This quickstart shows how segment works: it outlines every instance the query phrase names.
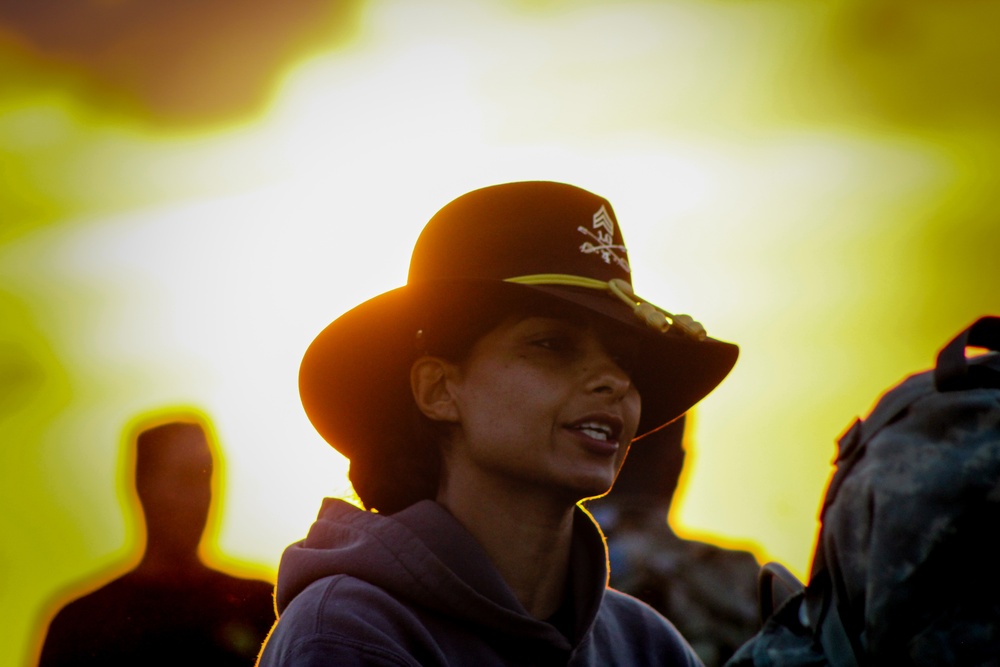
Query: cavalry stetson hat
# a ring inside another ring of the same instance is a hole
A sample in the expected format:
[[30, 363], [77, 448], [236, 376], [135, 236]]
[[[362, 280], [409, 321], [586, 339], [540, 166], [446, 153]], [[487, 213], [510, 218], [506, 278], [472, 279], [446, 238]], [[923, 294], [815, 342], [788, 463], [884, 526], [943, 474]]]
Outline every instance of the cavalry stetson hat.
[[301, 400], [311, 423], [332, 446], [349, 459], [359, 452], [366, 456], [397, 451], [411, 437], [413, 402], [408, 371], [419, 353], [419, 339], [424, 329], [463, 328], [484, 303], [532, 303], [534, 308], [580, 308], [634, 334], [638, 356], [630, 375], [642, 398], [639, 437], [675, 420], [715, 388], [733, 368], [738, 354], [738, 346], [707, 337], [700, 325], [687, 316], [670, 314], [633, 294], [627, 251], [610, 202], [579, 187], [542, 181], [509, 183], [482, 188], [458, 197], [436, 213], [424, 228], [413, 249], [406, 285], [376, 296], [338, 317], [315, 338], [304, 355], [299, 376]]

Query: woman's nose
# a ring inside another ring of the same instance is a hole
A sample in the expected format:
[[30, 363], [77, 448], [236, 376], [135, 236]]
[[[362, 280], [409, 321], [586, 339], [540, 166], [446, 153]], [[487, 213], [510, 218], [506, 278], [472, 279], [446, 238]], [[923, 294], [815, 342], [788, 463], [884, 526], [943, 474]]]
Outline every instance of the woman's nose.
[[615, 396], [622, 396], [633, 386], [630, 376], [608, 352], [601, 345], [596, 345], [587, 357], [586, 363], [588, 368], [587, 379], [587, 387], [588, 391], [613, 394]]

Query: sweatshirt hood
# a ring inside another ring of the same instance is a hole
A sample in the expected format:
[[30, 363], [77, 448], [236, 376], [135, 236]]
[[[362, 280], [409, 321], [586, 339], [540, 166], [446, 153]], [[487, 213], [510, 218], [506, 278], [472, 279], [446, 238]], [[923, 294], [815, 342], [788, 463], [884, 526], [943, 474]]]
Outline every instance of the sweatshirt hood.
[[[282, 556], [276, 590], [276, 605], [280, 616], [293, 598], [316, 580], [336, 575], [348, 575], [379, 587], [406, 604], [475, 624], [485, 631], [514, 632], [523, 637], [565, 643], [566, 639], [550, 624], [529, 616], [473, 536], [442, 506], [432, 501], [421, 501], [393, 515], [369, 513], [341, 500], [327, 498], [306, 538], [288, 547]], [[579, 642], [593, 623], [599, 609], [607, 581], [606, 548], [600, 530], [586, 511], [576, 508], [569, 579], [575, 612], [573, 645]]]

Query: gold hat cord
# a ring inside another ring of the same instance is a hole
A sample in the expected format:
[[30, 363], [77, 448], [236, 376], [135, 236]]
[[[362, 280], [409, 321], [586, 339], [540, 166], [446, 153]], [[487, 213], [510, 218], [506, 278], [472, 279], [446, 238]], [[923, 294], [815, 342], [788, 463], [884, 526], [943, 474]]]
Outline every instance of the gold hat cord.
[[508, 282], [529, 285], [561, 285], [588, 288], [607, 292], [616, 297], [629, 307], [635, 315], [649, 326], [659, 331], [664, 332], [674, 329], [695, 340], [704, 340], [708, 335], [703, 326], [688, 315], [674, 315], [635, 295], [630, 284], [623, 279], [617, 278], [606, 281], [567, 274], [535, 274], [504, 279]]

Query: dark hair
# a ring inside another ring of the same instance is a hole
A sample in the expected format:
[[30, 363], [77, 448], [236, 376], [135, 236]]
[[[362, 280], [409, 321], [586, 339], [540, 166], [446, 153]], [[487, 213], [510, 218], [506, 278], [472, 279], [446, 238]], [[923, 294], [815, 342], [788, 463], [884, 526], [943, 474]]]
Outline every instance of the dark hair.
[[421, 500], [436, 498], [440, 476], [442, 436], [440, 426], [425, 416], [414, 403], [410, 414], [411, 438], [403, 445], [394, 447], [388, 456], [374, 457], [356, 454], [350, 461], [349, 477], [355, 492], [365, 508], [385, 514], [395, 513]]
[[[428, 418], [413, 402], [411, 394], [409, 415], [386, 415], [386, 419], [408, 419], [410, 435], [404, 440], [389, 444], [380, 454], [356, 453], [351, 459], [349, 477], [356, 494], [366, 508], [384, 514], [393, 514], [419, 501], [436, 497], [441, 476], [442, 448], [448, 441], [448, 426]], [[422, 355], [436, 356], [454, 363], [462, 363], [476, 342], [508, 317], [525, 309], [527, 305], [508, 299], [498, 299], [483, 303], [458, 302], [447, 304], [428, 312], [420, 329], [414, 332], [414, 361]], [[409, 393], [409, 377], [405, 377], [405, 391]]]

